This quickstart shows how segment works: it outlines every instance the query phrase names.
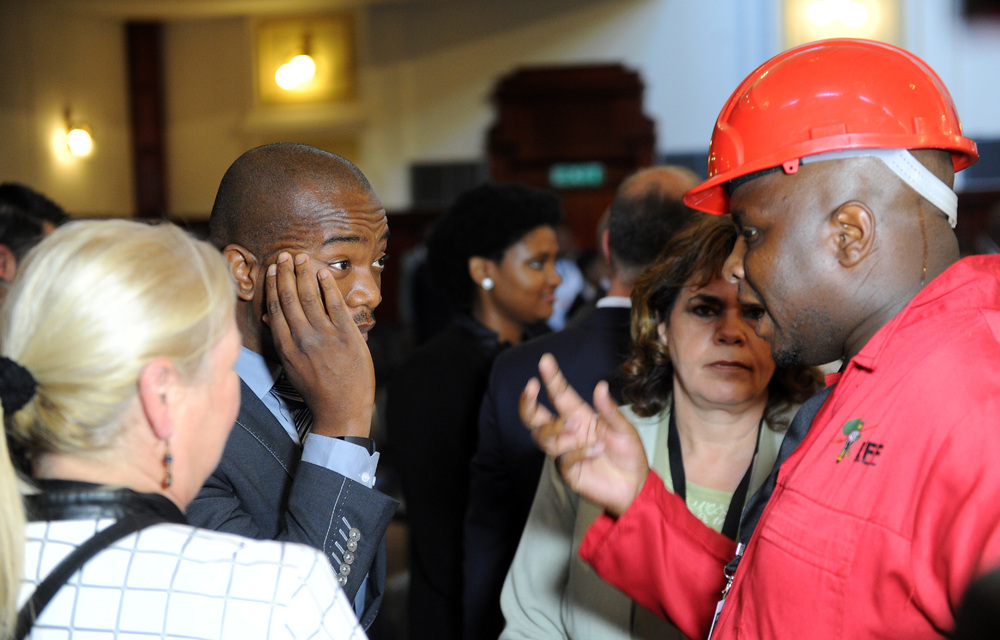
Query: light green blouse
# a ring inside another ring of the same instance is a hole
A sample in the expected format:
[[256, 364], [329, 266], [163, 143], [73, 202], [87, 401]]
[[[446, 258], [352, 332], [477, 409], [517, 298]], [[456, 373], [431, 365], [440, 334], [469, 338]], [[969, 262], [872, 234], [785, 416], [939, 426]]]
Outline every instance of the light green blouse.
[[[650, 466], [660, 475], [666, 487], [672, 492], [674, 491], [669, 466], [668, 432], [669, 412], [666, 408], [658, 414], [645, 418], [639, 417], [628, 407], [622, 407], [622, 412], [637, 429], [646, 451]], [[703, 523], [720, 533], [734, 492], [724, 491], [698, 485], [687, 481], [686, 486], [686, 503], [690, 511]], [[751, 496], [764, 481], [772, 468], [785, 432], [774, 432], [766, 422], [761, 430], [758, 454], [747, 497]]]

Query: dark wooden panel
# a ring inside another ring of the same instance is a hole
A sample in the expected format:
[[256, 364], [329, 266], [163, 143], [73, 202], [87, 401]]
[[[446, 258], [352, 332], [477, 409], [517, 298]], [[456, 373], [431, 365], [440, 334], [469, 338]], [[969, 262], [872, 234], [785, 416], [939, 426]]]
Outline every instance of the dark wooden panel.
[[598, 163], [604, 168], [605, 181], [601, 184], [578, 188], [554, 188], [562, 198], [567, 220], [580, 247], [595, 247], [595, 228], [622, 180], [638, 169], [652, 165], [655, 143], [654, 123], [642, 111], [643, 84], [638, 74], [617, 64], [521, 68], [498, 81], [492, 97], [498, 117], [489, 132], [487, 144], [490, 164], [490, 177], [495, 180], [519, 182], [550, 189], [550, 169], [557, 164]]
[[162, 64], [162, 25], [158, 23], [127, 22], [125, 26], [126, 40], [134, 177], [137, 216], [144, 218], [163, 218], [167, 212], [166, 187], [163, 77]]

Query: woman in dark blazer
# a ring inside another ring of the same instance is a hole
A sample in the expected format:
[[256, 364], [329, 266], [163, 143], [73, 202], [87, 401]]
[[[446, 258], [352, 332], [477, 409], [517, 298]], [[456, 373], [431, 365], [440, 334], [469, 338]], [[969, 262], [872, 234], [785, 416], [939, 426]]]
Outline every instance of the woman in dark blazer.
[[563, 215], [556, 195], [523, 185], [489, 183], [463, 193], [435, 227], [428, 241], [428, 264], [434, 285], [447, 297], [455, 313], [449, 325], [416, 352], [396, 371], [389, 385], [387, 413], [390, 454], [400, 477], [410, 535], [409, 638], [461, 638], [462, 622], [462, 533], [468, 493], [470, 459], [475, 450], [478, 414], [493, 359], [504, 348], [528, 338], [552, 312], [555, 288], [561, 281], [554, 267], [558, 251], [555, 226]]

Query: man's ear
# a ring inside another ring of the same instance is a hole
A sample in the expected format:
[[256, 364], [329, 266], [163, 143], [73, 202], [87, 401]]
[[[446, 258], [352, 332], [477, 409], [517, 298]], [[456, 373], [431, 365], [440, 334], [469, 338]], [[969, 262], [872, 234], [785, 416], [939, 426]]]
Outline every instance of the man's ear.
[[610, 234], [608, 229], [604, 229], [600, 235], [600, 246], [605, 262], [608, 266], [613, 266], [612, 264], [610, 250]]
[[871, 252], [874, 246], [875, 219], [871, 211], [864, 203], [856, 201], [850, 201], [838, 207], [831, 217], [830, 229], [838, 260], [843, 267], [853, 267], [862, 262]]
[[230, 271], [237, 285], [237, 292], [239, 299], [247, 301], [253, 300], [256, 288], [256, 279], [261, 272], [255, 255], [244, 247], [237, 244], [229, 244], [221, 251], [227, 262]]
[[138, 393], [143, 412], [156, 438], [160, 440], [167, 440], [173, 435], [174, 427], [170, 410], [172, 401], [176, 401], [176, 388], [178, 380], [177, 372], [172, 362], [166, 358], [157, 358], [146, 365], [139, 374], [138, 383]]
[[8, 283], [13, 282], [17, 271], [17, 260], [12, 250], [4, 244], [0, 244], [0, 278]]
[[482, 256], [473, 256], [468, 259], [468, 271], [470, 276], [477, 286], [481, 286], [482, 281], [488, 277], [492, 277], [493, 273], [494, 262]]

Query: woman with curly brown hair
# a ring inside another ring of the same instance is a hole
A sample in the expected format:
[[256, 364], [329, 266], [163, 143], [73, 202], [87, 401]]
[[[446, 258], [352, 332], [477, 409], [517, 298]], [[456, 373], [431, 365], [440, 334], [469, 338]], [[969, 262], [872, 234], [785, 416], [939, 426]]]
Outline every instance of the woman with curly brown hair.
[[[737, 238], [731, 220], [707, 215], [672, 239], [659, 259], [638, 281], [632, 296], [632, 355], [623, 368], [628, 381], [622, 395], [629, 404], [621, 410], [639, 432], [649, 463], [671, 490], [685, 498], [689, 509], [707, 526], [735, 538], [745, 500], [764, 481], [774, 462], [784, 432], [799, 405], [820, 387], [819, 371], [804, 366], [776, 370], [767, 343], [755, 334], [754, 327], [763, 310], [737, 301], [737, 286], [721, 278], [722, 268]], [[547, 460], [519, 549], [505, 583], [501, 601], [507, 625], [503, 638], [682, 638], [680, 632], [603, 581], [577, 555], [583, 534], [603, 509], [577, 495], [562, 478], [551, 458]]]

